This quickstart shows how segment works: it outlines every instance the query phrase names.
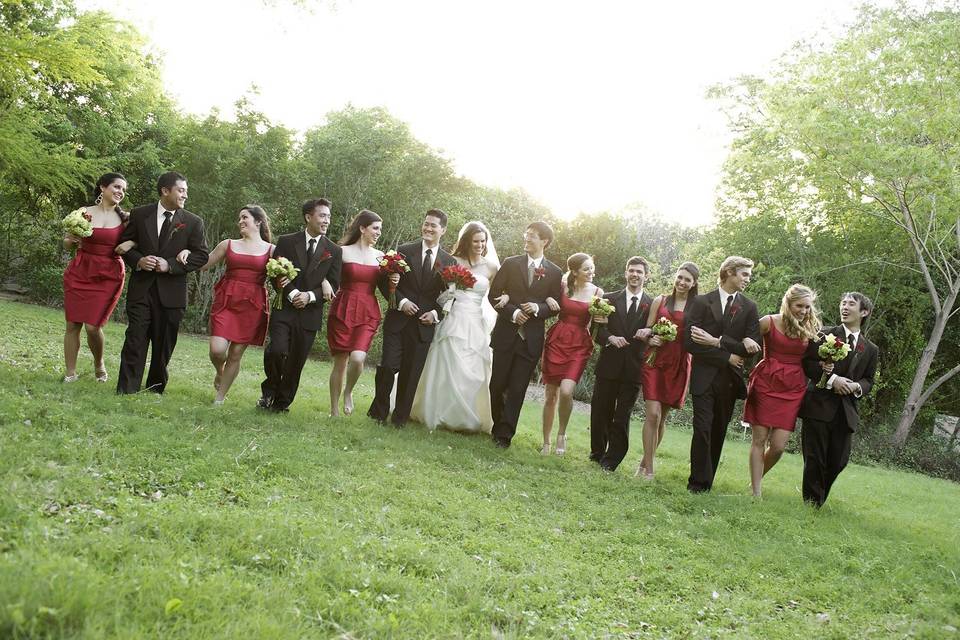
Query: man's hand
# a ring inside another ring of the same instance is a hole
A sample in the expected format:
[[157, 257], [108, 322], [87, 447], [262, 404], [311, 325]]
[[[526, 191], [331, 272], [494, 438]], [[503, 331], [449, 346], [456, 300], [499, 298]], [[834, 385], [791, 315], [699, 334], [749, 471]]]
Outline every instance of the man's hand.
[[729, 357], [729, 364], [734, 367], [741, 370], [744, 364], [744, 359], [740, 356], [736, 354], [731, 354]]
[[534, 303], [530, 302], [525, 302], [520, 305], [520, 308], [524, 314], [528, 316], [528, 319], [536, 314], [538, 310], [538, 306]]
[[328, 302], [332, 301], [334, 297], [334, 292], [331, 286], [325, 278], [321, 283], [322, 295], [323, 299]]
[[421, 324], [426, 325], [431, 325], [436, 324], [435, 315], [432, 311], [428, 311], [419, 316], [418, 320]]
[[761, 349], [760, 345], [750, 337], [745, 337], [742, 342], [749, 355], [758, 353]]
[[529, 316], [524, 313], [523, 311], [519, 311], [515, 316], [514, 323], [521, 326], [525, 324], [529, 320]]
[[840, 376], [834, 378], [832, 385], [832, 390], [839, 395], [853, 395], [858, 389], [858, 385], [850, 379]]
[[155, 257], [156, 263], [155, 270], [163, 273], [167, 273], [170, 269], [169, 264], [166, 259], [158, 256]]
[[705, 331], [701, 328], [694, 325], [691, 329], [691, 339], [697, 344], [707, 346], [719, 347], [720, 339]]
[[144, 256], [139, 259], [137, 263], [138, 269], [142, 271], [153, 271], [157, 264], [156, 257], [151, 255], [152, 256]]
[[409, 300], [407, 300], [402, 306], [400, 310], [405, 314], [411, 317], [415, 315], [419, 312], [419, 308], [416, 304]]
[[629, 341], [621, 336], [610, 336], [607, 343], [619, 349], [625, 347], [629, 345]]
[[295, 308], [300, 309], [304, 308], [310, 301], [310, 297], [309, 292], [299, 292], [293, 297], [292, 302]]

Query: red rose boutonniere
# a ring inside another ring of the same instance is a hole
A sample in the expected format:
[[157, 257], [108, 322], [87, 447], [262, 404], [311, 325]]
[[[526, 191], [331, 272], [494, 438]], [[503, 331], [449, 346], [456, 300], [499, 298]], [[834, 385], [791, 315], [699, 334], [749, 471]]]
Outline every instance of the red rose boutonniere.
[[172, 231], [171, 229], [170, 238], [174, 235], [179, 231], [185, 228], [187, 224], [180, 222], [174, 225]]
[[730, 319], [733, 320], [741, 308], [741, 304], [735, 304], [731, 306], [730, 311]]
[[855, 351], [859, 353], [863, 353], [864, 351], [864, 345], [862, 341], [858, 339], [857, 344]]
[[648, 310], [649, 306], [648, 304], [644, 303], [643, 302], [640, 306], [639, 312], [641, 316], [645, 316]]
[[331, 258], [332, 256], [331, 252], [327, 250], [326, 250], [320, 255], [319, 259], [319, 263], [327, 260]]
[[537, 282], [546, 276], [546, 271], [544, 267], [539, 267], [534, 269], [534, 277]]

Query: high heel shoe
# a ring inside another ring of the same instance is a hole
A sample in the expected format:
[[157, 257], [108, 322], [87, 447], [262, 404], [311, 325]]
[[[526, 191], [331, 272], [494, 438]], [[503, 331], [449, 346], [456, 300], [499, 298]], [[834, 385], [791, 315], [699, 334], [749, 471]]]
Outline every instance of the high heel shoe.
[[541, 455], [549, 455], [551, 451], [551, 446], [549, 442], [542, 444], [542, 446], [540, 452]]
[[352, 394], [348, 394], [344, 397], [343, 408], [343, 412], [345, 416], [351, 416], [353, 412], [354, 408]]
[[79, 379], [79, 375], [78, 374], [74, 374], [72, 375], [65, 375], [62, 381], [64, 383], [71, 383], [75, 382]]
[[554, 451], [556, 455], [561, 456], [565, 454], [566, 446], [566, 435], [558, 435]]
[[107, 382], [108, 378], [108, 373], [105, 367], [99, 368], [95, 368], [95, 378], [97, 382], [102, 383]]

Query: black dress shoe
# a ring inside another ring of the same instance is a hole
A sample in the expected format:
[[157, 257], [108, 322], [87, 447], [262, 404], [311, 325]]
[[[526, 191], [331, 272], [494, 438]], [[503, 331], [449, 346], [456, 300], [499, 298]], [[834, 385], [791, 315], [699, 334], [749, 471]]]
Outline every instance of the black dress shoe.
[[506, 449], [510, 447], [510, 440], [502, 438], [495, 438], [494, 440], [496, 448]]

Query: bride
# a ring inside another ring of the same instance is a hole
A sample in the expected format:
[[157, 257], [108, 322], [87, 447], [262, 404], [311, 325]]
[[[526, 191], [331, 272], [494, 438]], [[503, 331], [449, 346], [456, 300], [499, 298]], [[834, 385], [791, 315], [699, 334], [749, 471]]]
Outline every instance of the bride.
[[[437, 329], [417, 388], [410, 417], [424, 424], [432, 431], [439, 427], [462, 432], [491, 432], [492, 424], [489, 391], [492, 362], [490, 332], [496, 319], [496, 313], [486, 298], [489, 286], [500, 265], [488, 230], [480, 221], [473, 221], [465, 224], [459, 233], [456, 247], [452, 253], [458, 263], [470, 270], [476, 278], [474, 286], [467, 290], [445, 291], [438, 300], [442, 303], [452, 303], [448, 313]], [[507, 301], [499, 297], [497, 306], [501, 306]]]

